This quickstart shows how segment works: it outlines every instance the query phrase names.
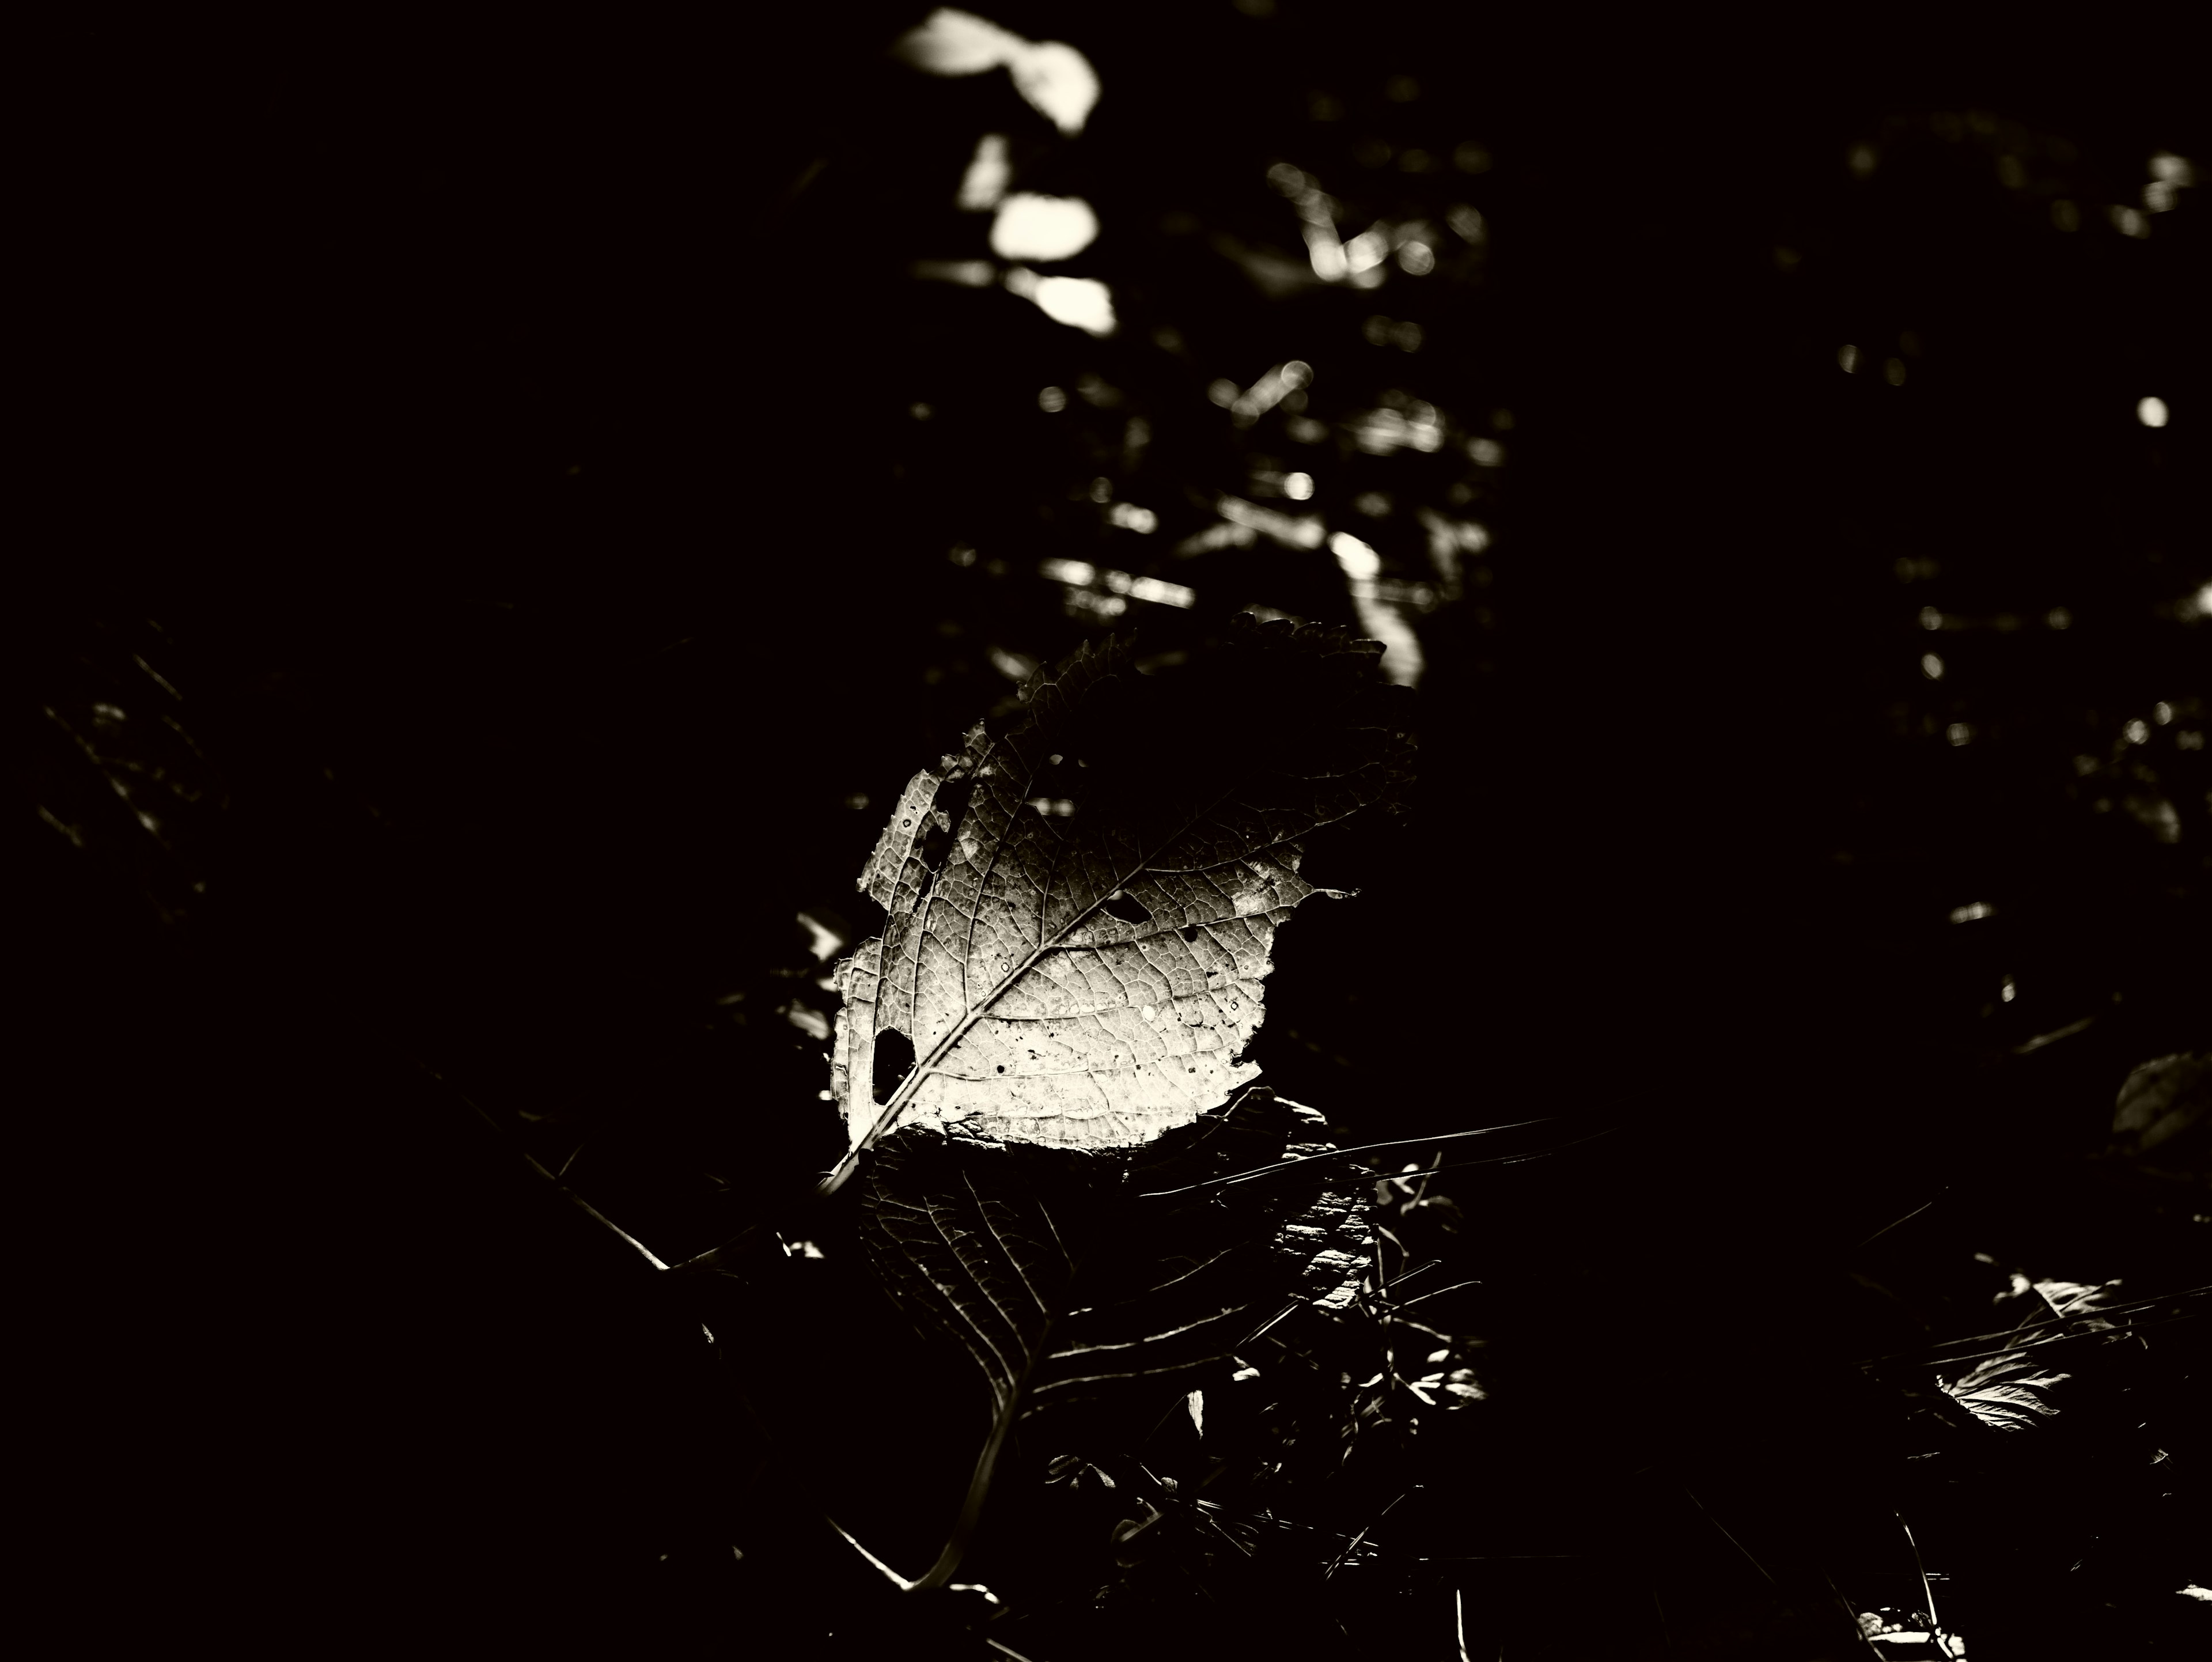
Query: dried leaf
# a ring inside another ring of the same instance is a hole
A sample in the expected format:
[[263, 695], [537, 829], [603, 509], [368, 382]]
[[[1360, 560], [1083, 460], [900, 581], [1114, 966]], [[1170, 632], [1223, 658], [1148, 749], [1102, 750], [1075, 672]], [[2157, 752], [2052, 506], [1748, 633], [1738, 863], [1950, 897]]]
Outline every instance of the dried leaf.
[[[1370, 1244], [1353, 1184], [1316, 1198], [1289, 1185], [1239, 1185], [1194, 1194], [1178, 1205], [1141, 1204], [1135, 1196], [1164, 1167], [1148, 1160], [1140, 1183], [1127, 1154], [985, 1143], [914, 1127], [884, 1139], [866, 1166], [861, 1186], [862, 1238], [882, 1282], [911, 1317], [957, 1341], [985, 1373], [1000, 1419], [1024, 1420], [1042, 1412], [1073, 1409], [1090, 1424], [1113, 1419], [1132, 1382], [1146, 1386], [1131, 1413], [1155, 1417], [1160, 1388], [1173, 1392], [1176, 1377], [1231, 1356], [1242, 1341], [1290, 1300], [1336, 1311], [1351, 1304]], [[1289, 1115], [1261, 1089], [1207, 1123], [1249, 1150], [1272, 1117], [1278, 1158]], [[1185, 1180], [1200, 1178], [1218, 1148], [1196, 1136], [1165, 1169]]]
[[2212, 1108], [2212, 1054], [2175, 1054], [2148, 1062], [2133, 1069], [2118, 1093], [2113, 1121], [2113, 1135], [2136, 1152], [2147, 1152], [2166, 1142], [2202, 1121]]
[[2041, 1369], [2021, 1352], [2013, 1352], [1982, 1361], [1955, 1382], [1942, 1382], [1944, 1391], [1993, 1430], [2017, 1431], [2033, 1428], [2059, 1413], [2049, 1393], [2069, 1375]]
[[833, 1090], [856, 1150], [896, 1125], [961, 1128], [968, 1135], [1079, 1149], [1132, 1148], [1196, 1120], [1259, 1071], [1239, 1057], [1260, 1025], [1275, 930], [1316, 890], [1299, 877], [1303, 837], [1365, 806], [1394, 801], [1411, 755], [1397, 702], [1373, 673], [1379, 648], [1339, 630], [1239, 619], [1226, 649], [1164, 685], [1138, 673], [1126, 640], [1085, 649], [1021, 688], [1022, 719], [998, 738], [979, 722], [961, 754], [917, 775], [904, 792], [859, 884], [889, 912], [884, 932], [838, 965], [835, 983], [844, 998], [832, 1049]]

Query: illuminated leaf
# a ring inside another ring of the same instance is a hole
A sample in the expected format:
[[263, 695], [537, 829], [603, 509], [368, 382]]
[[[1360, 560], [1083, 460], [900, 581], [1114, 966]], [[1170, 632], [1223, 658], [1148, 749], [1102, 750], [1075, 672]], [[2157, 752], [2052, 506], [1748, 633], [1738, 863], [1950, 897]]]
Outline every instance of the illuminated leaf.
[[1377, 646], [1335, 629], [1238, 619], [1225, 647], [1166, 681], [1138, 673], [1129, 642], [1115, 639], [1024, 684], [1015, 725], [997, 737], [978, 723], [961, 754], [915, 776], [896, 807], [859, 884], [889, 913], [884, 929], [839, 965], [832, 1088], [855, 1149], [897, 1126], [961, 1129], [967, 1136], [1088, 1150], [1135, 1147], [1196, 1119], [1259, 1071], [1240, 1057], [1260, 1025], [1275, 930], [1316, 890], [1299, 876], [1304, 837], [1366, 806], [1395, 801], [1411, 758], [1397, 692], [1374, 675]]
[[2060, 1412], [2050, 1398], [2052, 1389], [2070, 1376], [2041, 1368], [2021, 1353], [2014, 1352], [1990, 1359], [1976, 1366], [1957, 1381], [1942, 1384], [1943, 1391], [1992, 1429], [2009, 1432], [2031, 1428]]

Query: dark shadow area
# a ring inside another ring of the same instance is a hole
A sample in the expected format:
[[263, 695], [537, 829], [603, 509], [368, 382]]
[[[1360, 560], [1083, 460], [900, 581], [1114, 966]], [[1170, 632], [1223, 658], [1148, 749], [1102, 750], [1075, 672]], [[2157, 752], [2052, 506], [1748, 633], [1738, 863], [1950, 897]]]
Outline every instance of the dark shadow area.
[[[1488, 1410], [1433, 1421], [1395, 1543], [1420, 1566], [1323, 1602], [1377, 1654], [1447, 1654], [1455, 1590], [1510, 1655], [1645, 1654], [1648, 1598], [1595, 1602], [1583, 1635], [1513, 1612], [1576, 1606], [1595, 1579], [1544, 1557], [1672, 1543], [1637, 1575], [1686, 1590], [1676, 1654], [1810, 1658], [1821, 1564], [1912, 1602], [1884, 1520], [1905, 1511], [1966, 1635], [2106, 1656], [2179, 1653], [2170, 1497], [2196, 1495], [2201, 1323], [2096, 1382], [2109, 1439], [1917, 1462], [1910, 1405], [1852, 1362], [1981, 1330], [2012, 1275], [2168, 1292], [2207, 1282], [2203, 1128], [2155, 1159], [2112, 1152], [2111, 1105], [2132, 1068], [2207, 1044], [2210, 794], [2203, 101], [2149, 32], [1805, 40], [1650, 22], [1595, 46], [1567, 29], [1396, 24], [1357, 7], [1251, 3], [990, 13], [1020, 40], [1077, 46], [1102, 93], [1071, 134], [1008, 71], [931, 76], [884, 50], [928, 12], [887, 6], [573, 38], [550, 23], [424, 42], [289, 38], [271, 72], [178, 78], [154, 49], [103, 79], [53, 239], [60, 357], [28, 464], [43, 530], [11, 563], [12, 842], [35, 1251], [71, 1271], [39, 1293], [69, 1568], [111, 1618], [272, 1654], [354, 1654], [405, 1639], [679, 1656], [777, 1632], [913, 1641], [883, 1578], [784, 1497], [800, 1477], [850, 1501], [843, 1523], [915, 1576], [957, 1503], [986, 1405], [913, 1335], [836, 1231], [780, 1242], [759, 1284], [678, 1294], [524, 1161], [526, 1155], [671, 1263], [726, 1241], [838, 1160], [826, 968], [878, 921], [853, 884], [905, 781], [1082, 642], [1133, 628], [1162, 689], [1245, 608], [1375, 634], [1420, 708], [1414, 811], [1315, 837], [1304, 872], [1358, 897], [1306, 905], [1283, 931], [1254, 1060], [1353, 1144], [1559, 1113], [1620, 1123], [1616, 1137], [1548, 1161], [1447, 1173], [1407, 1240], [1485, 1288], [1449, 1321], [1496, 1336]], [[1083, 200], [1098, 233], [1061, 259], [1024, 251], [1010, 193]], [[1004, 1565], [1073, 1525], [1056, 1498], [1008, 1505]], [[1765, 1544], [1704, 1536], [1684, 1488]], [[2051, 1586], [2041, 1635], [2002, 1584]], [[1269, 721], [1224, 697], [1215, 743]], [[1097, 1629], [1151, 1644], [1150, 1615]]]

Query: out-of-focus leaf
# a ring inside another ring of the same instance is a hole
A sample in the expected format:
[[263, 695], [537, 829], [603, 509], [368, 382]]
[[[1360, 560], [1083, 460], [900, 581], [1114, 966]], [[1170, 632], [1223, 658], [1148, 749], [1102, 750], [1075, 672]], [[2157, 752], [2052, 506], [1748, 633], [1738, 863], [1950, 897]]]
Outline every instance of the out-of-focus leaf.
[[1087, 58], [1073, 46], [1062, 42], [1031, 42], [975, 14], [951, 8], [938, 8], [921, 25], [902, 35], [890, 48], [891, 54], [927, 72], [951, 77], [979, 74], [1005, 65], [1021, 95], [1068, 137], [1080, 133], [1100, 94], [1099, 77]]
[[2118, 1093], [2112, 1127], [2115, 1137], [2135, 1152], [2147, 1152], [2166, 1142], [2203, 1120], [2212, 1107], [2212, 1052], [2170, 1055], [2141, 1065], [2132, 1071]]
[[1017, 724], [998, 738], [979, 722], [962, 753], [915, 776], [897, 804], [859, 885], [890, 913], [884, 930], [840, 965], [832, 1087], [856, 1151], [896, 1125], [962, 1129], [966, 1135], [1084, 1150], [1133, 1147], [1196, 1119], [1259, 1071], [1238, 1058], [1259, 1025], [1274, 930], [1316, 890], [1298, 876], [1303, 837], [1365, 806], [1395, 801], [1412, 752], [1396, 694], [1373, 673], [1378, 646], [1340, 630], [1238, 619], [1224, 648], [1164, 682], [1139, 673], [1126, 639], [1081, 648], [1056, 671], [1024, 683]]

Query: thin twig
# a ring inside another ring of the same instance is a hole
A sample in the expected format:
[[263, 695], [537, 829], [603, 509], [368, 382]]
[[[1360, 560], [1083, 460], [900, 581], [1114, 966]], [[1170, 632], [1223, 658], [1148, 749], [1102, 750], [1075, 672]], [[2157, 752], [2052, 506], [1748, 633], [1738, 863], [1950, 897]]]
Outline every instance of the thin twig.
[[1889, 1232], [1897, 1228], [1929, 1209], [1947, 1192], [1948, 1185], [1945, 1185], [1936, 1196], [1869, 1235], [1855, 1245], [1850, 1251], [1856, 1252]]
[[1407, 1496], [1404, 1491], [1400, 1495], [1386, 1505], [1376, 1518], [1360, 1530], [1324, 1573], [1323, 1580], [1330, 1579], [1334, 1574], [1359, 1546], [1374, 1526]]
[[863, 1558], [902, 1592], [912, 1592], [919, 1584], [902, 1577], [869, 1550], [826, 1513], [822, 1514], [825, 1522]]
[[1769, 1583], [1779, 1589], [1779, 1584], [1765, 1567], [1704, 1505], [1692, 1492], [1685, 1486], [1682, 1491], [1708, 1519], [1753, 1565]]
[[[623, 1242], [653, 1269], [665, 1270], [670, 1267], [642, 1244], [588, 1203], [526, 1150], [520, 1152], [524, 1162], [586, 1215]], [[457, 1089], [419, 1058], [412, 1059], [420, 1072], [472, 1110], [479, 1118], [505, 1141], [508, 1133], [481, 1105]]]
[[1485, 1285], [1480, 1280], [1468, 1280], [1425, 1293], [1391, 1307], [1393, 1314], [1425, 1300], [1466, 1288]]
[[[1891, 1354], [1858, 1362], [1860, 1367], [1873, 1367], [1887, 1364], [1946, 1366], [2022, 1348], [2017, 1342], [1972, 1355], [1934, 1355], [1928, 1353], [1961, 1345], [1987, 1345], [1995, 1341], [2016, 1340], [2020, 1336], [2094, 1317], [2110, 1318], [2142, 1312], [2183, 1300], [2199, 1299], [2212, 1294], [2212, 1285], [2185, 1290], [2121, 1305], [2022, 1323], [2012, 1329], [1972, 1335], [1935, 1342], [1911, 1352]], [[2137, 1330], [2118, 1327], [2085, 1334], [2059, 1335], [2033, 1339], [2027, 1342], [2039, 1346], [2067, 1339], [2104, 1336]]]
[[1923, 1597], [1931, 1629], [1940, 1630], [1941, 1625], [1932, 1597], [1932, 1591], [1911, 1531], [1900, 1513], [1893, 1510], [1893, 1513], [1904, 1531], [1913, 1555], [1916, 1568], [1923, 1588]]
[[[1462, 1141], [1508, 1130], [1557, 1123], [1561, 1117], [1545, 1117], [1467, 1130], [1332, 1150], [1212, 1178], [1176, 1189], [1146, 1192], [1137, 1198], [1157, 1199], [1190, 1193], [1206, 1188], [1257, 1180], [1291, 1171], [1310, 1168], [1317, 1161], [1339, 1160], [1406, 1149], [1433, 1147], [1443, 1142]], [[1425, 1175], [1455, 1167], [1433, 1166]]]

